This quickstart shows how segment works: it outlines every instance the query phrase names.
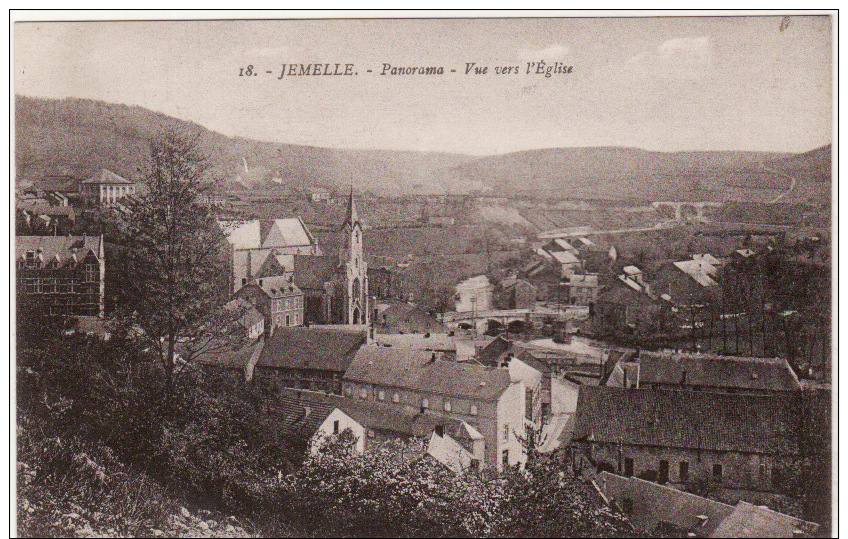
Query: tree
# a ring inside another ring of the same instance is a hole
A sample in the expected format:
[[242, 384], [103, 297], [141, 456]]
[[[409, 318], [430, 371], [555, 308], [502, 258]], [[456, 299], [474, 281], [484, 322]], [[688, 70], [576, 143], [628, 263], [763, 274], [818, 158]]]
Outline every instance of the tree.
[[208, 209], [199, 203], [199, 196], [204, 190], [204, 177], [208, 167], [206, 159], [194, 142], [170, 130], [151, 143], [149, 168], [146, 179], [147, 193], [126, 203], [129, 211], [115, 214], [124, 254], [118, 269], [121, 273], [115, 317], [116, 325], [123, 332], [136, 335], [157, 358], [164, 374], [165, 410], [169, 410], [177, 376], [201, 354], [222, 352], [232, 348], [245, 335], [237, 323], [243, 313], [222, 309], [229, 288], [223, 248], [226, 240]]

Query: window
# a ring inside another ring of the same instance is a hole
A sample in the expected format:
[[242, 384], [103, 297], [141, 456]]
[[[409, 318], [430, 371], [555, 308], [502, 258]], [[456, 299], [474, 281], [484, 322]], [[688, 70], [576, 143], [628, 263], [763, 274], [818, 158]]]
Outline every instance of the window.
[[378, 399], [381, 401], [385, 400], [385, 394], [384, 390], [380, 390], [378, 393]]
[[503, 429], [503, 439], [504, 441], [508, 441], [509, 439], [509, 426], [508, 424], [504, 424]]
[[367, 434], [368, 437], [371, 438], [375, 438], [375, 434], [374, 430], [370, 429], [368, 429]]
[[334, 423], [333, 428], [333, 432], [334, 434], [338, 434], [339, 432], [339, 420], [335, 420]]
[[781, 470], [775, 466], [772, 470], [772, 487], [779, 487], [782, 482], [782, 477]]
[[633, 459], [631, 458], [625, 458], [624, 461], [624, 469], [625, 467], [624, 476], [629, 477], [633, 476]]
[[473, 458], [470, 462], [470, 469], [474, 471], [475, 471], [479, 470], [480, 464], [479, 460]]
[[449, 412], [451, 411], [451, 405], [450, 401], [445, 400], [443, 405], [444, 411]]
[[395, 392], [392, 397], [393, 402], [395, 403], [399, 403], [399, 394], [396, 392]]
[[717, 482], [721, 482], [722, 480], [723, 471], [722, 469], [722, 465], [718, 464], [714, 464], [713, 467], [713, 479]]
[[429, 402], [427, 398], [423, 398], [421, 407], [425, 409], [429, 408]]
[[631, 498], [627, 498], [625, 497], [622, 501], [622, 510], [626, 513], [628, 514], [632, 513], [633, 509], [633, 501]]
[[658, 484], [666, 484], [669, 479], [669, 462], [665, 460], [660, 460], [659, 465], [659, 469]]
[[478, 412], [477, 407], [476, 405], [471, 405], [470, 408], [470, 414], [473, 415], [477, 415]]
[[290, 322], [290, 315], [287, 314], [286, 317], [286, 325], [287, 327], [291, 325]]
[[509, 465], [509, 452], [508, 450], [504, 450], [502, 454], [502, 464], [504, 468], [508, 467]]
[[96, 281], [97, 273], [97, 264], [91, 263], [85, 264], [85, 282], [92, 282]]
[[444, 426], [442, 425], [436, 425], [434, 431], [435, 429], [435, 434], [440, 437], [444, 437]]
[[679, 463], [679, 481], [684, 482], [689, 481], [689, 466], [688, 462], [683, 461]]
[[349, 396], [351, 396], [352, 391], [350, 386], [349, 385], [345, 385], [344, 390], [345, 388], [345, 393]]
[[362, 388], [360, 391], [360, 396], [362, 399], [366, 399], [367, 397], [367, 390], [366, 388]]

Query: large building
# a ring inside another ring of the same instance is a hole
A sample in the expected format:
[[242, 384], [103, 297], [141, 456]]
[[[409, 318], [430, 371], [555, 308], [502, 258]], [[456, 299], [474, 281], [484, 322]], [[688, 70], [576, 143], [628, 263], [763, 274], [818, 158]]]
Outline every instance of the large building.
[[524, 381], [513, 381], [508, 369], [487, 367], [471, 362], [442, 361], [435, 352], [373, 346], [361, 346], [343, 377], [343, 395], [349, 399], [378, 402], [409, 413], [464, 421], [482, 435], [485, 447], [483, 465], [500, 470], [507, 466], [525, 463], [526, 456], [522, 440], [525, 436], [525, 421], [527, 398]]
[[748, 492], [774, 492], [793, 472], [793, 468], [802, 452], [801, 399], [799, 395], [789, 394], [771, 396], [734, 394], [709, 392], [630, 389], [599, 386], [580, 386], [572, 442], [577, 448], [578, 458], [595, 470], [642, 478], [684, 488], [696, 481], [711, 485], [730, 497]]
[[110, 205], [116, 203], [119, 199], [136, 194], [136, 184], [108, 170], [103, 169], [96, 175], [84, 181], [80, 185], [80, 193], [83, 200], [90, 204], [97, 205]]
[[321, 255], [322, 252], [315, 239], [300, 218], [288, 218], [286, 219], [239, 221], [220, 221], [219, 225], [227, 238], [230, 270], [230, 284], [232, 293], [260, 277], [270, 277], [278, 275], [285, 271], [294, 271], [294, 255]]
[[16, 236], [16, 277], [17, 289], [36, 305], [52, 315], [104, 316], [105, 280], [105, 255], [104, 242], [102, 236]]

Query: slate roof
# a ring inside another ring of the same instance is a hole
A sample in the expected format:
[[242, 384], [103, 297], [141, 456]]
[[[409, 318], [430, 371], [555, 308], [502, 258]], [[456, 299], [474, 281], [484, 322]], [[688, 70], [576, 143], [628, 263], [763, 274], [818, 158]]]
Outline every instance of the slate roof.
[[268, 297], [273, 298], [277, 298], [302, 295], [302, 291], [293, 283], [289, 281], [288, 276], [273, 276], [269, 277], [264, 277], [252, 281], [259, 286]]
[[497, 400], [510, 384], [509, 372], [505, 369], [497, 369], [466, 362], [459, 363], [451, 361], [432, 360], [433, 352], [371, 346], [364, 346], [359, 349], [344, 378], [349, 381], [360, 382], [389, 387], [400, 387], [425, 392], [491, 401]]
[[302, 290], [324, 290], [324, 283], [331, 281], [337, 273], [338, 259], [330, 256], [316, 256], [294, 255], [294, 283]]
[[766, 507], [756, 506], [744, 501], [740, 501], [729, 516], [725, 518], [715, 530], [710, 537], [719, 538], [748, 538], [761, 537], [784, 538], [799, 537], [794, 533], [797, 529], [804, 532], [803, 536], [812, 536], [818, 530], [819, 525], [771, 510]]
[[341, 372], [345, 372], [353, 359], [356, 352], [367, 340], [363, 331], [330, 330], [306, 327], [277, 327], [267, 341], [256, 366], [261, 367], [304, 369], [314, 369]]
[[602, 386], [581, 386], [579, 390], [574, 439], [601, 442], [662, 447], [772, 454], [798, 454], [800, 399], [793, 395], [761, 396], [704, 392], [614, 388]]
[[102, 169], [101, 171], [91, 178], [83, 181], [84, 184], [130, 184], [134, 183], [106, 169]]
[[32, 251], [41, 256], [44, 264], [48, 263], [58, 255], [60, 268], [64, 266], [72, 259], [75, 252], [78, 261], [83, 259], [90, 250], [95, 256], [99, 256], [102, 238], [101, 236], [15, 236], [15, 259], [18, 260], [25, 256], [26, 251]]
[[308, 439], [314, 435], [318, 428], [338, 405], [342, 398], [334, 395], [316, 392], [283, 388], [274, 400], [273, 405], [280, 418], [278, 425], [284, 431], [291, 435], [300, 436]]
[[559, 251], [550, 253], [554, 259], [561, 264], [573, 264], [581, 262], [572, 252], [568, 251]]
[[646, 293], [637, 291], [624, 284], [617, 283], [597, 298], [598, 303], [603, 302], [617, 304], [622, 304], [637, 309], [655, 305], [656, 301], [650, 298]]
[[420, 350], [456, 351], [456, 345], [454, 337], [444, 334], [416, 334], [378, 334], [373, 337], [378, 345]]
[[362, 425], [372, 429], [383, 430], [416, 437], [429, 437], [435, 428], [440, 425], [444, 427], [445, 433], [456, 439], [464, 438], [471, 439], [461, 420], [447, 418], [429, 413], [419, 414], [399, 407], [372, 401], [359, 400], [339, 397], [334, 400], [334, 405]]
[[232, 221], [220, 221], [221, 227], [234, 249], [248, 249], [277, 248], [313, 245], [316, 241], [299, 216], [291, 218], [268, 220]]
[[639, 374], [641, 384], [681, 384], [685, 372], [685, 385], [692, 386], [731, 388], [772, 391], [794, 391], [802, 389], [800, 383], [795, 373], [785, 359], [724, 356], [700, 354], [647, 352], [642, 351], [639, 358], [640, 367]]
[[706, 260], [687, 260], [673, 262], [674, 266], [697, 282], [700, 285], [704, 287], [718, 286], [718, 284], [713, 278], [716, 274], [716, 268]]

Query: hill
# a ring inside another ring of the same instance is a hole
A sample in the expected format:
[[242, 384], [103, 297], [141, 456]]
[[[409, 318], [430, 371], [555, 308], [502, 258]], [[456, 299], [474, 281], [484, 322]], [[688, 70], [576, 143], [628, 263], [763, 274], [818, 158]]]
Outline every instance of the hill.
[[[63, 174], [85, 177], [104, 167], [130, 179], [141, 179], [149, 141], [163, 129], [178, 127], [196, 135], [202, 149], [210, 156], [214, 176], [221, 181], [233, 180], [242, 175], [242, 183], [252, 187], [265, 187], [273, 177], [280, 177], [293, 187], [318, 186], [345, 186], [353, 182], [357, 189], [396, 194], [443, 192], [442, 186], [432, 181], [434, 170], [458, 164], [471, 158], [459, 154], [396, 151], [344, 150], [286, 144], [278, 144], [225, 136], [198, 125], [135, 106], [120, 105], [81, 99], [53, 100], [16, 96], [15, 106], [17, 179], [39, 179], [46, 175]], [[250, 169], [245, 172], [245, 161]]]
[[[80, 99], [52, 100], [15, 96], [17, 179], [39, 179], [46, 175], [65, 174], [85, 177], [104, 167], [133, 180], [142, 178], [148, 141], [164, 129], [175, 126], [195, 134], [203, 150], [210, 156], [214, 176], [225, 189], [275, 189], [281, 182], [291, 188], [311, 186], [343, 187], [353, 183], [356, 189], [390, 196], [439, 193], [479, 193], [558, 198], [578, 198], [620, 200], [698, 200], [768, 202], [789, 190], [786, 201], [830, 201], [830, 146], [799, 154], [729, 151], [667, 153], [620, 147], [568, 148], [540, 149], [479, 158], [451, 153], [375, 150], [348, 150], [265, 142], [224, 136], [201, 126], [142, 108]], [[799, 186], [790, 189], [794, 177]]]
[[557, 148], [527, 151], [481, 158], [454, 166], [446, 171], [443, 183], [460, 180], [485, 182], [493, 192], [516, 194], [547, 194], [552, 197], [564, 197], [610, 199], [631, 198], [645, 200], [734, 200], [769, 199], [790, 187], [786, 172], [822, 179], [829, 178], [829, 172], [823, 176], [824, 148], [799, 155], [762, 152], [653, 152], [635, 148], [595, 147], [591, 148]]

